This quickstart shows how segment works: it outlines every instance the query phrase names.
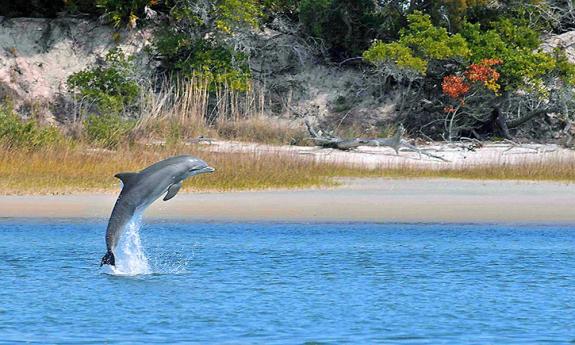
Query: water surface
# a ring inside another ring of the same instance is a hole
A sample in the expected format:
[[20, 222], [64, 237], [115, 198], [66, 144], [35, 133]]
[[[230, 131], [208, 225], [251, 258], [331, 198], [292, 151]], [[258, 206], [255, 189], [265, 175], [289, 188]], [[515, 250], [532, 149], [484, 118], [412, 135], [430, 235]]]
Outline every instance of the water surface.
[[2, 220], [0, 229], [0, 343], [98, 343], [121, 344], [135, 343], [302, 344], [376, 343], [395, 344], [512, 344], [569, 343], [575, 341], [575, 234], [570, 227], [542, 226], [361, 224], [188, 223], [178, 222], [157, 222], [145, 224], [140, 233], [150, 274], [114, 275], [99, 268], [99, 261], [105, 250], [104, 240], [105, 222], [98, 220], [54, 220], [44, 221]]

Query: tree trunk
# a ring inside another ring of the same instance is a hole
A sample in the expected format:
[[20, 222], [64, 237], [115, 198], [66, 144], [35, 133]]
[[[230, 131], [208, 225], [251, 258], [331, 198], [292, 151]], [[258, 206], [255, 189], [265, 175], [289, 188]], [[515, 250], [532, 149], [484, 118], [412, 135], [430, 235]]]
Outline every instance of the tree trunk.
[[496, 106], [492, 112], [492, 121], [494, 121], [496, 125], [495, 127], [498, 128], [500, 132], [503, 137], [509, 140], [512, 140], [512, 136], [509, 132], [509, 130], [506, 117], [501, 111], [499, 107], [500, 106]]

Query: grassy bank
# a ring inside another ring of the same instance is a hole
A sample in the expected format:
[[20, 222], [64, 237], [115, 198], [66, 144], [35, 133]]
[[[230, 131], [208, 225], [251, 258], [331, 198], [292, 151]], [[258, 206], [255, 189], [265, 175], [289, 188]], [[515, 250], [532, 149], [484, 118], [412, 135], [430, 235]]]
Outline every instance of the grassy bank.
[[34, 151], [12, 150], [0, 150], [0, 194], [41, 194], [110, 191], [118, 191], [119, 181], [112, 176], [119, 172], [138, 171], [151, 164], [167, 157], [179, 154], [190, 154], [200, 157], [217, 169], [217, 173], [195, 177], [186, 182], [185, 189], [198, 191], [213, 190], [224, 191], [235, 190], [279, 188], [298, 188], [334, 185], [334, 182], [328, 178], [336, 176], [377, 176], [379, 172], [366, 170], [356, 170], [348, 167], [332, 164], [321, 164], [291, 156], [277, 154], [262, 156], [257, 153], [214, 153], [195, 148], [184, 147], [173, 149], [156, 147], [144, 149], [128, 149], [115, 151], [97, 150], [82, 148], [70, 148]]
[[114, 174], [124, 171], [137, 171], [161, 159], [178, 154], [191, 154], [202, 158], [217, 169], [217, 173], [195, 177], [186, 182], [185, 189], [189, 191], [219, 191], [288, 188], [304, 188], [333, 186], [337, 184], [335, 177], [439, 178], [575, 181], [575, 162], [570, 160], [556, 160], [508, 165], [495, 163], [481, 166], [460, 166], [456, 168], [450, 165], [422, 168], [407, 164], [396, 166], [382, 166], [375, 169], [352, 167], [342, 164], [316, 162], [293, 154], [247, 152], [249, 153], [220, 153], [203, 150], [200, 146], [171, 148], [159, 147], [133, 147], [113, 151], [77, 146], [35, 150], [0, 149], [0, 194], [52, 194], [94, 192], [114, 192], [119, 190], [119, 181], [114, 178]]

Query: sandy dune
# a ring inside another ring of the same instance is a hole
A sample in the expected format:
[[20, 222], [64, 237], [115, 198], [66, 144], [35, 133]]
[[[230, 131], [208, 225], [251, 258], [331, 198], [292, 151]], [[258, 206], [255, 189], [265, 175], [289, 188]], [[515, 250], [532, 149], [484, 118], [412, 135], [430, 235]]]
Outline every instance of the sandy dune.
[[[180, 218], [189, 220], [246, 221], [357, 221], [392, 222], [502, 222], [525, 223], [575, 223], [575, 184], [567, 184], [540, 182], [437, 180], [360, 179], [346, 181], [344, 188], [296, 191], [272, 191], [182, 194], [168, 202], [156, 201], [146, 213], [146, 218]], [[5, 196], [0, 198], [0, 217], [108, 218], [116, 197], [115, 195], [97, 195], [33, 196]]]

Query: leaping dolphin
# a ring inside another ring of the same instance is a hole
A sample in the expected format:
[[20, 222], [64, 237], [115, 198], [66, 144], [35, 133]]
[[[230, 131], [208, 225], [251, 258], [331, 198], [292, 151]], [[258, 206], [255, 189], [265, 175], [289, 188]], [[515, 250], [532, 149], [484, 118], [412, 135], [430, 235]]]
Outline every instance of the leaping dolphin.
[[123, 231], [136, 212], [142, 212], [153, 202], [165, 193], [164, 201], [170, 200], [177, 194], [186, 178], [196, 175], [216, 171], [202, 160], [188, 155], [183, 155], [169, 158], [154, 164], [137, 173], [119, 173], [114, 176], [123, 182], [123, 187], [114, 207], [107, 227], [106, 236], [107, 252], [101, 260], [101, 266], [105, 264], [115, 266], [114, 250]]

